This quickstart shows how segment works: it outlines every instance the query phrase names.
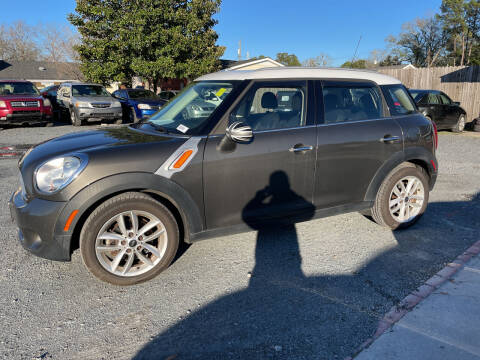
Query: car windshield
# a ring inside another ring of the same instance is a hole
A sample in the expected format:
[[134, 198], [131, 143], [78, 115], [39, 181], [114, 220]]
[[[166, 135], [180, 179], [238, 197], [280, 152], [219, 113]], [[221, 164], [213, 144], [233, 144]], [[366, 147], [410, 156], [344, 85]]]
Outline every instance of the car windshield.
[[0, 82], [0, 95], [38, 95], [39, 93], [36, 87], [31, 83], [25, 82]]
[[143, 90], [130, 90], [129, 89], [128, 94], [131, 99], [159, 99], [159, 98], [156, 94], [149, 90], [147, 90], [141, 89]]
[[200, 129], [207, 121], [216, 108], [220, 105], [231, 92], [235, 86], [235, 82], [214, 82], [207, 81], [203, 82], [196, 82], [191, 84], [159, 111], [153, 115], [148, 122], [165, 129], [187, 134], [194, 134], [196, 129]]
[[99, 85], [73, 85], [72, 88], [72, 92], [73, 96], [110, 96], [110, 95], [103, 86]]

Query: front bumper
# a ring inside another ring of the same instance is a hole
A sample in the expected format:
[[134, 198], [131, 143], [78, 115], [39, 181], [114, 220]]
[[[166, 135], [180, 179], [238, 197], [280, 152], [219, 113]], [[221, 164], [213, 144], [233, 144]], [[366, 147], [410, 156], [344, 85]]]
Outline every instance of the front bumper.
[[40, 257], [53, 260], [66, 261], [70, 261], [70, 245], [71, 235], [55, 234], [55, 229], [59, 216], [67, 203], [51, 201], [35, 198], [27, 202], [24, 198], [20, 190], [17, 190], [12, 196], [9, 202], [10, 213], [13, 222], [15, 222], [18, 228], [18, 237], [23, 247], [32, 253]]
[[46, 122], [51, 121], [52, 117], [51, 113], [47, 113], [37, 110], [32, 110], [30, 111], [0, 112], [0, 124], [10, 124], [36, 122]]
[[78, 117], [82, 120], [106, 120], [121, 119], [123, 115], [121, 106], [118, 108], [75, 108]]

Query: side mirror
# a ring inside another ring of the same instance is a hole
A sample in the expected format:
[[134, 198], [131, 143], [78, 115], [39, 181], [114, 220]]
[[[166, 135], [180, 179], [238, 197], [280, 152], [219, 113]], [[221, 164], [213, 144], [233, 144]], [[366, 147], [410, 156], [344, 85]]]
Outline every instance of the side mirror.
[[248, 125], [242, 122], [236, 122], [232, 123], [226, 130], [226, 136], [231, 140], [235, 142], [242, 143], [247, 143], [251, 141], [253, 137], [253, 133], [252, 128]]
[[460, 106], [461, 103], [459, 102], [453, 102], [454, 105]]

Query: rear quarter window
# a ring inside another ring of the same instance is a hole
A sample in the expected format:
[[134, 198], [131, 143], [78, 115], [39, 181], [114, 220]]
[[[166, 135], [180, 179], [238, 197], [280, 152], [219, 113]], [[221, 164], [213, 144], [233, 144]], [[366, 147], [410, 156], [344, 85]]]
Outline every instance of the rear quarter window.
[[386, 101], [389, 107], [390, 113], [393, 116], [398, 116], [410, 114], [416, 112], [416, 108], [411, 96], [403, 85], [383, 85], [382, 89]]

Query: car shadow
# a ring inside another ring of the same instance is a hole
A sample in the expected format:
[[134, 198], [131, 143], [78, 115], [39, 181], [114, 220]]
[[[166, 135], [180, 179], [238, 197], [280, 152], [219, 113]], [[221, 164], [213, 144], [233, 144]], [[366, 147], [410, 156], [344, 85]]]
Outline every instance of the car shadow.
[[[314, 276], [306, 276], [302, 269], [302, 258], [295, 224], [282, 223], [265, 225], [247, 218], [252, 209], [268, 209], [272, 206], [280, 206], [285, 199], [294, 200], [303, 206], [305, 216], [300, 220], [307, 220], [313, 216], [313, 205], [293, 192], [284, 173], [272, 174], [269, 188], [260, 190], [243, 211], [244, 219], [257, 233], [255, 253], [255, 265], [247, 288], [224, 296], [206, 305], [157, 335], [136, 354], [134, 359], [331, 359], [349, 356], [369, 337], [375, 332], [379, 320], [388, 310], [473, 243], [480, 227], [480, 193], [464, 201], [430, 203], [426, 215], [410, 229], [394, 232], [397, 246], [378, 254], [360, 268], [350, 274]], [[322, 233], [318, 233], [318, 241], [322, 241]]]

